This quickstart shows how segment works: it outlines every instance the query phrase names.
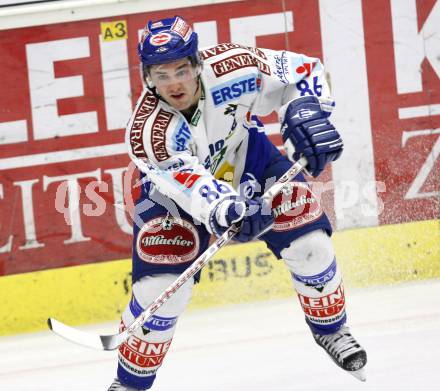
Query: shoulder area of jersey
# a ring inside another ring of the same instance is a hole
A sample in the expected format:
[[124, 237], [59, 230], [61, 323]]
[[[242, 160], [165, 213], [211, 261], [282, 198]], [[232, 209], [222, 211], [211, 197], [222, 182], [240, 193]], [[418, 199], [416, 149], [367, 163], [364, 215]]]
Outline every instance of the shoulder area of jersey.
[[256, 48], [234, 43], [222, 43], [217, 45], [201, 48], [199, 51], [199, 55], [203, 63], [204, 68], [212, 70], [216, 78], [238, 71], [244, 68], [255, 68], [256, 71], [270, 72], [269, 67], [267, 63], [268, 57], [264, 49]]
[[199, 48], [199, 51], [202, 59], [205, 60], [214, 56], [220, 56], [225, 53], [227, 57], [227, 55], [235, 54], [237, 52], [250, 52], [262, 58], [263, 59], [267, 59], [264, 51], [268, 49], [258, 48], [229, 42], [227, 43], [222, 43], [214, 45], [207, 46]]
[[141, 119], [145, 122], [151, 118], [155, 118], [161, 113], [165, 112], [170, 115], [170, 119], [174, 117], [180, 118], [180, 112], [174, 108], [169, 104], [158, 96], [155, 92], [154, 87], [150, 87], [147, 85], [145, 85], [139, 98], [135, 109], [132, 114], [132, 118]]

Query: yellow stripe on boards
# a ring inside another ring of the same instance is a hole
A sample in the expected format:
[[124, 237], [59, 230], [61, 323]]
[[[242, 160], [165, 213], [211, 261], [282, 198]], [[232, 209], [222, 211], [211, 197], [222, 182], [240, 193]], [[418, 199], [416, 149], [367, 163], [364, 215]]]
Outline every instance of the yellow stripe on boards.
[[[0, 314], [0, 335], [46, 329], [46, 319], [50, 316], [72, 325], [101, 322], [118, 319], [130, 297], [131, 275], [131, 260], [122, 260], [0, 277], [0, 296], [2, 300], [2, 310]], [[337, 232], [333, 237], [338, 263], [343, 272], [345, 284], [350, 287], [362, 287], [380, 284], [388, 284], [421, 279], [440, 278], [440, 223], [436, 220], [425, 221]], [[229, 246], [219, 252], [203, 270], [201, 283], [196, 286], [190, 308], [203, 308], [234, 303], [287, 297], [293, 295], [289, 273], [282, 262], [275, 259], [263, 242]]]
[[390, 284], [407, 281], [440, 277], [440, 220], [435, 220], [406, 223], [398, 225], [387, 225], [374, 228], [365, 228], [338, 232], [333, 237], [337, 258], [344, 274], [344, 280], [349, 286], [360, 287], [382, 284]]

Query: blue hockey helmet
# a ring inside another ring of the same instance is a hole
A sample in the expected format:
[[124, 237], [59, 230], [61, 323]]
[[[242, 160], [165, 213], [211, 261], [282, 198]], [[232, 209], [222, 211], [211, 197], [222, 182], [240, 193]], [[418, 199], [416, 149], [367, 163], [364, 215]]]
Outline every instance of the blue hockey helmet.
[[138, 53], [141, 61], [144, 67], [159, 64], [169, 63], [184, 58], [189, 57], [194, 65], [201, 63], [198, 54], [198, 36], [184, 19], [178, 16], [172, 18], [167, 18], [156, 21], [149, 21], [144, 30], [140, 41], [138, 45]]

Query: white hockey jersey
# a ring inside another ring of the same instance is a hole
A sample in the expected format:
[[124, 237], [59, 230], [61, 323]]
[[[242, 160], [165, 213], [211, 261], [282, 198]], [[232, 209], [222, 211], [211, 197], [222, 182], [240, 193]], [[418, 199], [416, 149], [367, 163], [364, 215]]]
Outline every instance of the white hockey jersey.
[[282, 119], [287, 104], [292, 100], [305, 95], [316, 95], [320, 100], [324, 109], [330, 111], [333, 105], [321, 62], [315, 58], [291, 52], [246, 47], [236, 44], [227, 43], [203, 49], [200, 53], [204, 63], [201, 78], [203, 93], [196, 110], [189, 122], [183, 115], [157, 96], [152, 89], [145, 87], [127, 126], [126, 141], [131, 159], [161, 193], [171, 199], [193, 217], [207, 226], [210, 213], [219, 201], [236, 193], [247, 161], [262, 159], [261, 152], [256, 148], [249, 147], [250, 128], [265, 137], [263, 128], [254, 121], [255, 116], [265, 116], [276, 110]]

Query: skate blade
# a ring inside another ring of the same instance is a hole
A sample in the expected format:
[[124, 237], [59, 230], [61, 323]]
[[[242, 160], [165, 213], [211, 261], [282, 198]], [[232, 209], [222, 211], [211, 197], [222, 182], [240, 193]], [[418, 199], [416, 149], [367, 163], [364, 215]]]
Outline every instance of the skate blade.
[[366, 380], [366, 373], [365, 368], [361, 368], [361, 369], [354, 371], [348, 371], [349, 373], [359, 380], [363, 382], [367, 381]]

